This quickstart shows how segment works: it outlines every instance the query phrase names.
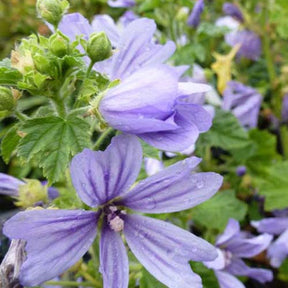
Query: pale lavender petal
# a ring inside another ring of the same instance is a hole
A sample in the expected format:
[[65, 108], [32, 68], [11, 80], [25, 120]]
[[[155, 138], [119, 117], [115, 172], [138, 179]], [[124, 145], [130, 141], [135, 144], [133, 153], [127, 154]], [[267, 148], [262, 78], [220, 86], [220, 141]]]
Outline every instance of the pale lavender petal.
[[214, 195], [220, 187], [222, 183], [222, 176], [213, 172], [191, 173], [201, 160], [196, 157], [191, 157], [179, 162], [140, 182], [121, 199], [121, 204], [137, 211], [147, 213], [166, 213], [179, 211], [193, 207], [205, 201]]
[[287, 217], [283, 218], [279, 217], [280, 218], [269, 218], [258, 221], [253, 221], [251, 222], [252, 226], [256, 228], [258, 232], [263, 233], [267, 233], [271, 234], [278, 235], [282, 233], [287, 229], [288, 229], [288, 219]]
[[64, 210], [50, 209], [46, 210], [33, 210], [19, 213], [6, 222], [4, 226], [4, 234], [12, 239], [22, 239], [27, 241], [26, 248], [27, 258], [22, 267], [20, 273], [20, 280], [23, 285], [28, 286], [36, 286], [59, 275], [77, 262], [87, 251], [95, 239], [97, 230], [97, 222], [99, 217], [99, 213], [79, 210]]
[[94, 32], [99, 32], [104, 31], [107, 36], [111, 42], [112, 46], [114, 47], [118, 47], [118, 44], [120, 39], [120, 35], [119, 30], [114, 21], [109, 15], [99, 15], [95, 16], [91, 24], [92, 28]]
[[71, 174], [72, 182], [79, 196], [83, 202], [92, 207], [95, 207], [104, 203], [126, 192], [136, 179], [140, 170], [142, 161], [142, 150], [141, 145], [136, 136], [120, 135], [113, 138], [111, 143], [105, 151], [92, 151], [88, 149], [84, 149], [81, 153], [77, 154], [72, 160], [71, 165]]
[[24, 185], [26, 183], [12, 176], [2, 173], [0, 173], [0, 194], [11, 196], [17, 196], [18, 194], [18, 190], [20, 185]]
[[153, 20], [145, 18], [140, 18], [133, 21], [124, 28], [118, 47], [118, 52], [114, 53], [112, 64], [110, 68], [110, 79], [124, 79], [137, 70], [146, 66], [152, 66], [163, 63], [165, 61], [172, 55], [175, 50], [175, 44], [170, 41], [163, 46], [154, 44], [153, 41], [153, 35], [156, 30], [156, 25]]
[[117, 8], [124, 8], [133, 7], [135, 5], [135, 1], [133, 0], [108, 0], [108, 2], [107, 2], [109, 6]]
[[254, 279], [262, 283], [265, 283], [273, 280], [273, 272], [267, 269], [257, 268], [251, 268], [244, 263], [240, 258], [233, 258], [231, 263], [225, 270], [230, 273], [234, 275], [242, 276], [246, 276]]
[[222, 270], [226, 265], [226, 260], [225, 255], [221, 249], [217, 248], [218, 257], [213, 261], [209, 261], [203, 262], [204, 265], [210, 269], [217, 270]]
[[244, 284], [242, 282], [232, 275], [226, 272], [222, 271], [215, 271], [215, 274], [218, 280], [220, 287], [221, 288], [245, 288]]
[[273, 236], [269, 234], [264, 234], [257, 236], [258, 237], [248, 238], [236, 237], [230, 241], [226, 244], [226, 248], [234, 254], [235, 256], [243, 258], [249, 258], [257, 255], [266, 249], [270, 244], [273, 238]]
[[164, 165], [162, 161], [159, 160], [154, 158], [147, 157], [144, 159], [145, 165], [145, 170], [148, 176], [151, 176], [155, 174], [164, 169]]
[[181, 103], [178, 101], [176, 108], [176, 113], [174, 117], [174, 121], [178, 126], [178, 128], [170, 131], [167, 128], [167, 131], [161, 131], [153, 133], [148, 133], [138, 134], [138, 136], [151, 145], [163, 150], [172, 152], [177, 151], [182, 151], [194, 144], [197, 140], [200, 132], [205, 132], [211, 127], [212, 123], [212, 119], [209, 113], [203, 108], [199, 105], [192, 104], [188, 103]]
[[59, 24], [58, 28], [61, 32], [67, 36], [68, 36], [71, 41], [75, 41], [77, 36], [83, 35], [84, 40], [88, 40], [90, 34], [94, 32], [89, 22], [84, 16], [79, 13], [73, 13], [71, 14], [64, 15], [60, 23]]
[[212, 89], [211, 86], [205, 84], [189, 82], [179, 82], [178, 85], [178, 96], [187, 96], [196, 93], [204, 93], [208, 92]]
[[112, 89], [109, 89], [107, 93], [101, 101], [100, 106], [100, 111], [127, 112], [127, 114], [135, 112], [140, 116], [144, 116], [148, 115], [153, 116], [160, 114], [158, 117], [164, 117], [169, 115], [174, 105], [177, 94], [177, 77], [173, 70], [167, 66], [163, 65], [158, 65], [154, 67], [142, 69], [134, 73]]
[[167, 130], [172, 130], [179, 127], [175, 124], [173, 110], [177, 93], [177, 77], [172, 69], [167, 66], [159, 65], [154, 67], [142, 69], [134, 73], [117, 86], [109, 90], [100, 103], [99, 110], [106, 121], [114, 128], [128, 133], [139, 134], [149, 132]]
[[144, 267], [157, 279], [169, 287], [174, 287], [189, 288], [193, 287], [198, 288], [202, 287], [201, 280], [199, 276], [193, 273], [188, 262], [189, 260], [202, 261], [212, 260], [216, 258], [217, 254], [216, 249], [207, 242], [186, 231], [166, 222], [138, 215], [129, 215], [125, 217], [124, 233], [127, 243], [134, 254]]
[[224, 245], [236, 235], [240, 232], [240, 227], [239, 222], [234, 219], [230, 218], [232, 219], [229, 219], [228, 223], [223, 234], [218, 237], [215, 244], [218, 246], [222, 246]]
[[282, 120], [283, 121], [287, 122], [288, 120], [288, 94], [286, 93], [283, 98], [282, 104], [282, 108], [281, 112]]
[[100, 245], [100, 272], [102, 273], [103, 281], [103, 288], [127, 288], [129, 280], [129, 266], [127, 252], [122, 240], [120, 234], [114, 231], [107, 225], [106, 221], [103, 221], [103, 225], [101, 234]]
[[272, 266], [277, 268], [281, 266], [282, 262], [288, 257], [288, 228], [284, 233], [280, 235], [278, 239], [274, 242], [272, 243], [268, 249], [267, 254], [270, 260], [270, 262]]

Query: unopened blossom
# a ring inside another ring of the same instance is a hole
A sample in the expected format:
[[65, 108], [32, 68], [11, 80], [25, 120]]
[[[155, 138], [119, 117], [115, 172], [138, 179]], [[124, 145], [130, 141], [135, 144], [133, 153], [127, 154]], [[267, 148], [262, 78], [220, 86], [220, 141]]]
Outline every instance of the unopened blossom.
[[124, 8], [133, 7], [135, 4], [135, 0], [108, 0], [108, 2], [107, 2], [109, 6], [117, 8]]
[[270, 263], [272, 266], [277, 268], [281, 266], [282, 262], [288, 257], [288, 216], [278, 215], [280, 216], [268, 218], [258, 221], [252, 221], [252, 225], [261, 233], [268, 233], [274, 235], [279, 236], [269, 247], [267, 253], [268, 258], [270, 259]]
[[[14, 197], [17, 201], [18, 205], [26, 208], [30, 206], [42, 204], [47, 200], [53, 200], [59, 196], [59, 193], [57, 189], [53, 187], [46, 187], [47, 181], [40, 182], [36, 180], [30, 180], [28, 179], [25, 181], [20, 180], [12, 176], [0, 172], [0, 194], [9, 196]], [[35, 188], [39, 190], [35, 192]]]
[[260, 110], [262, 99], [262, 97], [259, 92], [252, 88], [253, 87], [246, 86], [239, 82], [235, 81], [229, 81], [227, 87], [223, 94], [223, 100], [222, 109], [226, 110], [230, 110], [239, 120], [243, 127], [252, 128], [257, 126], [259, 110]]
[[205, 6], [204, 0], [197, 0], [187, 21], [187, 25], [192, 27], [197, 28], [200, 22], [200, 18]]
[[238, 6], [232, 3], [226, 2], [225, 4], [224, 2], [222, 9], [225, 14], [229, 16], [231, 16], [238, 20], [239, 22], [243, 22], [244, 20], [243, 14], [242, 13]]
[[257, 255], [268, 247], [272, 239], [272, 236], [268, 234], [264, 234], [254, 237], [245, 232], [240, 231], [239, 222], [233, 219], [230, 219], [223, 234], [218, 237], [215, 244], [218, 252], [218, 257], [213, 261], [203, 263], [209, 268], [213, 269], [221, 288], [245, 288], [242, 282], [238, 280], [235, 276], [246, 276], [254, 279], [262, 283], [271, 282], [274, 276], [271, 270], [259, 268], [251, 268], [245, 264], [245, 262], [240, 258], [250, 258]]
[[135, 181], [141, 168], [142, 158], [142, 150], [141, 145], [136, 136], [120, 135], [113, 138], [111, 143], [105, 151], [93, 151], [85, 149], [73, 158], [71, 165], [71, 178], [78, 195], [84, 203], [95, 209], [91, 211], [79, 210], [64, 210], [46, 209], [20, 212], [5, 223], [4, 232], [10, 239], [22, 239], [27, 241], [26, 249], [27, 257], [20, 271], [20, 282], [26, 286], [35, 286], [59, 275], [78, 261], [87, 251], [96, 237], [98, 222], [102, 223], [100, 242], [100, 271], [103, 277], [103, 288], [127, 288], [129, 279], [129, 268], [126, 248], [122, 240], [121, 233], [123, 233], [129, 247], [136, 257], [153, 276], [168, 287], [195, 288], [202, 287], [200, 277], [192, 272], [188, 261], [207, 261], [215, 259], [217, 255], [215, 248], [204, 240], [192, 234], [169, 223], [145, 216], [129, 213], [130, 209], [142, 213], [167, 213], [181, 211], [195, 206], [210, 198], [220, 188], [222, 181], [222, 177], [215, 173], [191, 173], [200, 161], [197, 157], [188, 158], [171, 166], [131, 187]]
[[255, 32], [245, 29], [247, 30], [240, 30], [235, 32], [227, 33], [225, 36], [225, 40], [227, 44], [233, 47], [235, 47], [235, 45], [241, 45], [240, 48], [237, 53], [238, 56], [244, 57], [248, 59], [254, 60], [258, 60], [262, 52], [262, 46], [260, 37]]
[[247, 170], [246, 166], [242, 165], [240, 166], [238, 166], [236, 170], [236, 172], [237, 176], [241, 177], [245, 175]]

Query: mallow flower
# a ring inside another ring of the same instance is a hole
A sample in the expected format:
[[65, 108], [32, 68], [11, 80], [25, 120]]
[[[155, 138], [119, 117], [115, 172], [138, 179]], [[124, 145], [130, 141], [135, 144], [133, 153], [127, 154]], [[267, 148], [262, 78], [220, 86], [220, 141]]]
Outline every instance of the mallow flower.
[[244, 22], [244, 18], [242, 13], [238, 6], [232, 3], [226, 2], [225, 4], [224, 2], [222, 9], [225, 14], [229, 16], [231, 16], [238, 20], [240, 22]]
[[260, 93], [251, 87], [243, 85], [242, 83], [235, 81], [229, 81], [227, 86], [223, 93], [223, 98], [222, 109], [226, 110], [230, 110], [239, 120], [243, 127], [249, 128], [253, 128], [257, 126], [258, 116], [260, 109], [262, 101], [262, 97]]
[[254, 32], [250, 30], [244, 29], [245, 30], [241, 30], [234, 32], [227, 33], [225, 36], [225, 40], [227, 44], [233, 47], [234, 47], [238, 44], [241, 44], [240, 48], [237, 53], [237, 56], [245, 57], [245, 58], [253, 60], [258, 60], [262, 52], [262, 46], [260, 37]]
[[269, 247], [267, 253], [268, 258], [270, 259], [270, 263], [272, 266], [277, 268], [281, 266], [282, 262], [288, 257], [288, 218], [286, 214], [286, 217], [274, 217], [263, 219], [259, 221], [252, 221], [251, 224], [261, 233], [268, 233], [274, 235], [279, 236]]
[[245, 264], [245, 262], [240, 258], [250, 258], [257, 255], [268, 247], [272, 239], [272, 236], [268, 234], [263, 234], [254, 238], [248, 233], [240, 231], [240, 227], [239, 222], [234, 219], [230, 219], [223, 234], [219, 236], [215, 243], [218, 252], [218, 256], [214, 261], [204, 262], [204, 265], [211, 269], [213, 269], [218, 280], [220, 288], [245, 288], [242, 282], [238, 280], [235, 276], [246, 276], [254, 279], [262, 283], [272, 281], [273, 277], [272, 271], [260, 268], [251, 268]]
[[156, 278], [170, 288], [179, 287], [183, 288], [202, 287], [200, 277], [192, 272], [188, 261], [207, 261], [215, 259], [217, 255], [215, 248], [207, 242], [191, 233], [169, 223], [137, 214], [131, 214], [132, 210], [142, 213], [150, 213], [154, 214], [175, 212], [191, 208], [208, 199], [218, 190], [222, 182], [222, 177], [214, 172], [192, 173], [201, 159], [194, 157], [188, 158], [171, 166], [131, 187], [140, 171], [142, 160], [142, 149], [137, 137], [123, 134], [113, 138], [111, 143], [105, 151], [93, 151], [85, 149], [73, 158], [71, 164], [71, 176], [72, 182], [81, 200], [87, 205], [94, 209], [90, 211], [80, 210], [62, 210], [50, 209], [32, 210], [18, 213], [4, 224], [4, 234], [13, 239], [24, 239], [27, 243], [26, 248], [27, 258], [20, 271], [20, 282], [25, 286], [35, 286], [59, 275], [79, 260], [87, 251], [95, 239], [97, 232], [97, 226], [101, 224], [100, 251], [100, 271], [103, 276], [103, 288], [128, 288], [129, 271], [127, 252], [121, 236], [122, 232], [130, 249], [147, 270]]

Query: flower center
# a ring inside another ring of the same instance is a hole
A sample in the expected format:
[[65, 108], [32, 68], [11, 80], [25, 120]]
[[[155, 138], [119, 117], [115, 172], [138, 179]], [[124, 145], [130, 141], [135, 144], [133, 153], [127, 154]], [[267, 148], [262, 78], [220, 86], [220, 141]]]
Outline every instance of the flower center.
[[110, 228], [116, 232], [121, 232], [124, 228], [124, 223], [123, 216], [126, 215], [126, 212], [127, 211], [118, 209], [116, 206], [109, 206], [104, 210], [106, 210], [105, 212], [107, 216], [107, 220], [110, 227]]

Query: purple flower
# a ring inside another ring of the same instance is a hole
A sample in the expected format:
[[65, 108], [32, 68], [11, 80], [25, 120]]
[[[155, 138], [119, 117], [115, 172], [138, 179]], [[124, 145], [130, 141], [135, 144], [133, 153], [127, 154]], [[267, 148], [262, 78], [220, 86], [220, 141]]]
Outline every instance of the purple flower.
[[259, 232], [263, 233], [263, 232], [275, 235], [279, 235], [279, 237], [272, 243], [268, 249], [267, 254], [269, 259], [272, 266], [277, 268], [281, 266], [282, 262], [288, 257], [288, 216], [284, 217], [280, 217], [270, 218], [264, 219], [260, 221], [252, 221], [252, 226], [254, 226]]
[[260, 110], [262, 100], [262, 96], [254, 89], [252, 87], [246, 86], [239, 82], [235, 81], [229, 81], [227, 87], [223, 94], [223, 100], [222, 109], [226, 110], [230, 110], [236, 116], [240, 122], [244, 127], [253, 128], [257, 126], [259, 110]]
[[[210, 89], [208, 85], [188, 83], [178, 83], [178, 76], [174, 69], [166, 65], [159, 65], [157, 66], [144, 68], [137, 71], [125, 79], [118, 85], [108, 90], [104, 95], [100, 101], [96, 98], [96, 104], [99, 105], [99, 111], [106, 122], [115, 129], [131, 134], [135, 134], [151, 145], [160, 149], [168, 151], [180, 151], [185, 149], [195, 143], [200, 133], [208, 130], [211, 125], [211, 115], [200, 105], [188, 103], [181, 100], [187, 95], [204, 92]], [[98, 107], [94, 107], [92, 103], [92, 109], [98, 109]]]
[[285, 94], [282, 102], [282, 121], [287, 122], [288, 120], [288, 94]]
[[227, 44], [233, 47], [238, 44], [241, 44], [241, 46], [237, 53], [238, 56], [241, 56], [247, 58], [247, 59], [256, 60], [260, 57], [261, 53], [261, 48], [262, 46], [260, 37], [255, 33], [253, 31], [247, 30], [240, 30], [242, 31], [231, 32], [226, 34], [225, 36], [225, 40]]
[[244, 166], [238, 166], [236, 170], [236, 174], [240, 177], [241, 177], [245, 175], [247, 170], [246, 166], [242, 165]]
[[[0, 173], [0, 194], [14, 197], [18, 197], [19, 195], [19, 187], [24, 185], [27, 183], [14, 177], [3, 173]], [[59, 196], [59, 191], [54, 187], [48, 187], [47, 193], [50, 200], [53, 200]], [[47, 183], [47, 181], [43, 181], [42, 184], [44, 187]]]
[[191, 208], [208, 199], [218, 190], [222, 182], [222, 177], [215, 173], [191, 173], [200, 161], [200, 158], [192, 157], [177, 163], [140, 182], [130, 190], [140, 170], [142, 161], [142, 152], [141, 145], [135, 136], [121, 135], [113, 138], [109, 147], [104, 151], [97, 152], [86, 149], [74, 157], [71, 164], [71, 174], [72, 182], [79, 196], [84, 203], [98, 211], [44, 209], [20, 212], [5, 223], [4, 232], [9, 238], [26, 240], [27, 259], [23, 265], [20, 274], [21, 284], [28, 286], [34, 286], [53, 278], [62, 273], [80, 259], [87, 251], [96, 237], [98, 220], [102, 220], [100, 244], [100, 270], [103, 276], [104, 287], [123, 288], [128, 288], [129, 270], [126, 249], [122, 241], [120, 232], [122, 231], [131, 250], [138, 259], [154, 277], [169, 287], [202, 287], [200, 277], [192, 272], [188, 261], [206, 261], [215, 259], [216, 253], [215, 248], [205, 241], [186, 231], [166, 222], [144, 216], [128, 214], [125, 207], [141, 213], [167, 213], [179, 211]]
[[135, 1], [133, 0], [108, 0], [108, 5], [112, 7], [123, 8], [133, 7], [135, 5]]
[[[128, 24], [115, 40], [114, 44], [117, 48], [117, 52], [110, 58], [95, 65], [96, 70], [107, 75], [111, 81], [120, 80], [120, 84], [105, 91], [91, 102], [91, 113], [101, 114], [102, 120], [115, 129], [131, 134], [135, 134], [151, 145], [167, 151], [181, 151], [195, 143], [200, 133], [205, 132], [210, 128], [212, 122], [210, 114], [199, 105], [183, 102], [182, 98], [195, 93], [202, 93], [211, 89], [206, 85], [187, 83], [177, 83], [180, 76], [179, 69], [163, 64], [173, 53], [176, 45], [171, 41], [163, 45], [155, 44], [152, 39], [157, 27], [152, 19], [140, 18]], [[96, 30], [96, 26], [111, 32], [112, 23], [108, 17], [94, 18], [92, 25]], [[96, 19], [100, 24], [96, 25]], [[62, 21], [58, 27], [62, 27]], [[72, 22], [70, 28], [74, 26]]]
[[233, 219], [230, 219], [223, 234], [219, 236], [216, 242], [216, 247], [218, 247], [218, 257], [213, 261], [204, 263], [208, 268], [213, 269], [218, 280], [220, 288], [246, 288], [234, 275], [239, 276], [246, 276], [254, 279], [262, 283], [268, 282], [273, 279], [273, 275], [271, 271], [267, 269], [251, 268], [245, 264], [241, 258], [250, 258], [257, 255], [268, 247], [272, 239], [272, 236], [268, 234], [263, 234], [256, 237], [250, 237], [248, 233], [240, 231], [239, 222]]
[[187, 21], [187, 25], [195, 28], [199, 25], [200, 21], [200, 17], [204, 9], [205, 4], [204, 1], [205, 0], [197, 0], [188, 19]]
[[235, 4], [231, 3], [224, 3], [222, 8], [224, 13], [229, 16], [231, 16], [235, 18], [240, 22], [243, 22], [244, 20], [244, 19], [243, 15], [241, 11]]

